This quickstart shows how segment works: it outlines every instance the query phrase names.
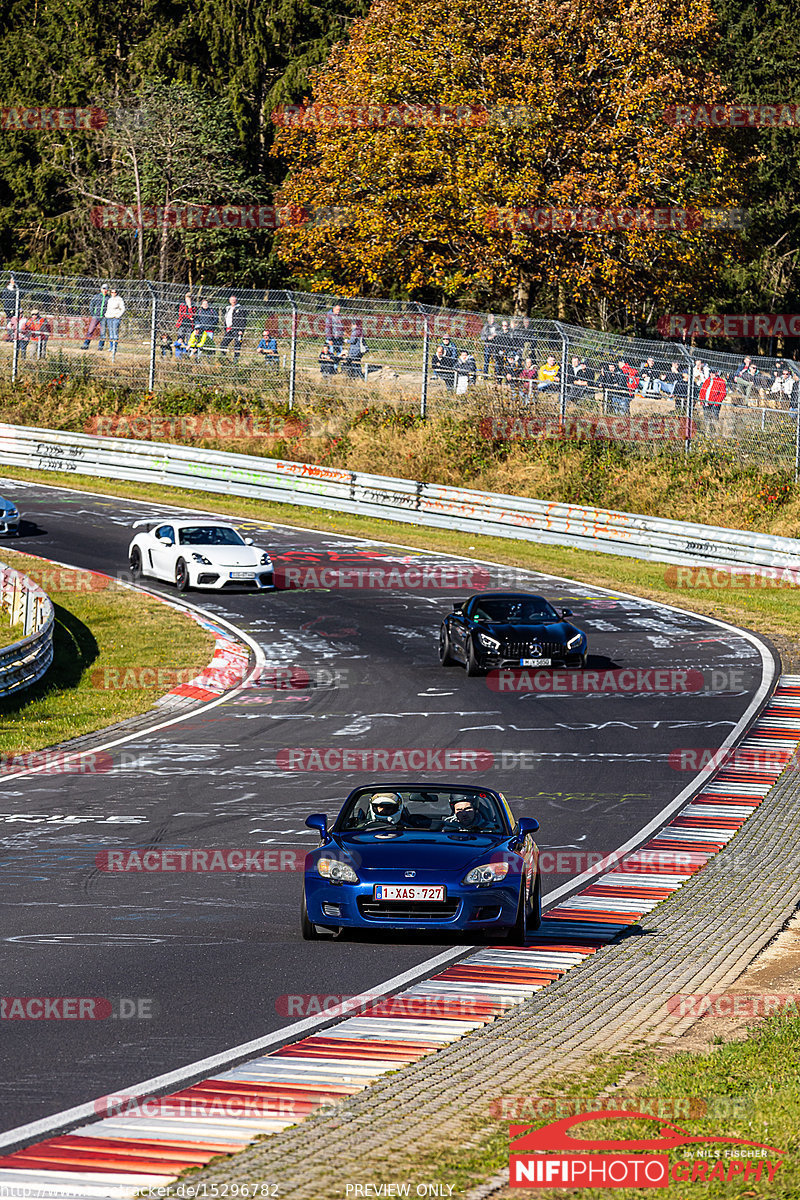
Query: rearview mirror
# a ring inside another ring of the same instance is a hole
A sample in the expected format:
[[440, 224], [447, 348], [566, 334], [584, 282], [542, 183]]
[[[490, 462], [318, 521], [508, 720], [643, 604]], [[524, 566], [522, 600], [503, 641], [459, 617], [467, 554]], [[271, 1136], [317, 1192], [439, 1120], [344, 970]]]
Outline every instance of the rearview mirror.
[[458, 602], [453, 604], [453, 612], [461, 612], [464, 606], [462, 602]]
[[537, 819], [528, 817], [523, 817], [519, 819], [515, 833], [520, 837], [535, 833], [540, 827]]
[[327, 818], [325, 814], [312, 814], [305, 821], [306, 826], [317, 831], [324, 842], [328, 839], [327, 824]]

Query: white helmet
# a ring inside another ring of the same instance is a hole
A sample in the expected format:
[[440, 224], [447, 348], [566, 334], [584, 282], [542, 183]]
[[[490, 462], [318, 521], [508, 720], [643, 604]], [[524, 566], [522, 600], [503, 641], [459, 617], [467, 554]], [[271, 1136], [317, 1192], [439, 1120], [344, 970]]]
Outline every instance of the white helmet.
[[392, 824], [398, 824], [402, 814], [402, 799], [400, 795], [394, 792], [382, 792], [373, 794], [368, 810], [368, 820], [373, 821], [380, 821]]

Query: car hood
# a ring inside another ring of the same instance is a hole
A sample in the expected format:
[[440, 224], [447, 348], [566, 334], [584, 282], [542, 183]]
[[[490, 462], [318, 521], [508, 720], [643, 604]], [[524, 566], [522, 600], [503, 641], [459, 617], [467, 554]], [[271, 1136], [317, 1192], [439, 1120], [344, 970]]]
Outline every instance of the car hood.
[[321, 851], [330, 850], [337, 844], [344, 852], [343, 856], [351, 860], [361, 874], [372, 871], [400, 871], [405, 869], [446, 872], [464, 870], [469, 866], [483, 861], [493, 853], [505, 848], [509, 835], [485, 834], [460, 834], [429, 836], [421, 835], [411, 832], [383, 837], [373, 833], [338, 836]]
[[260, 564], [261, 557], [264, 551], [256, 547], [245, 546], [241, 547], [197, 546], [182, 546], [178, 548], [184, 557], [191, 561], [193, 553], [198, 553], [211, 560], [213, 565], [229, 568], [256, 566]]
[[546, 624], [538, 623], [525, 624], [521, 623], [479, 622], [473, 627], [478, 631], [482, 631], [503, 641], [550, 641], [563, 642], [578, 632], [575, 627], [564, 621]]

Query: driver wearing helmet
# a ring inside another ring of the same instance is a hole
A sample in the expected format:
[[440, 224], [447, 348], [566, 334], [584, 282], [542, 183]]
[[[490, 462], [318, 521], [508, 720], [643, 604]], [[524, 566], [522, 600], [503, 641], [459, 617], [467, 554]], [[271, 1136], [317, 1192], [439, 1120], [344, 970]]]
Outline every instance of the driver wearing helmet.
[[402, 799], [400, 795], [394, 792], [378, 792], [372, 796], [367, 812], [367, 821], [395, 825], [399, 824], [404, 814]]

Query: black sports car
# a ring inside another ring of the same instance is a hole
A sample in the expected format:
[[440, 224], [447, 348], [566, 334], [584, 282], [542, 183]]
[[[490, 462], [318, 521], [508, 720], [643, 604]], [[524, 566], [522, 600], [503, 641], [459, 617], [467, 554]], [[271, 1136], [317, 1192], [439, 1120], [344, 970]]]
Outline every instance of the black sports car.
[[454, 606], [454, 611], [443, 619], [439, 637], [439, 655], [442, 666], [461, 661], [468, 675], [479, 675], [492, 668], [507, 667], [550, 667], [556, 665], [583, 668], [586, 662], [587, 640], [585, 633], [570, 623], [571, 611], [565, 608], [560, 615], [545, 598], [530, 593], [497, 591], [477, 594]]

